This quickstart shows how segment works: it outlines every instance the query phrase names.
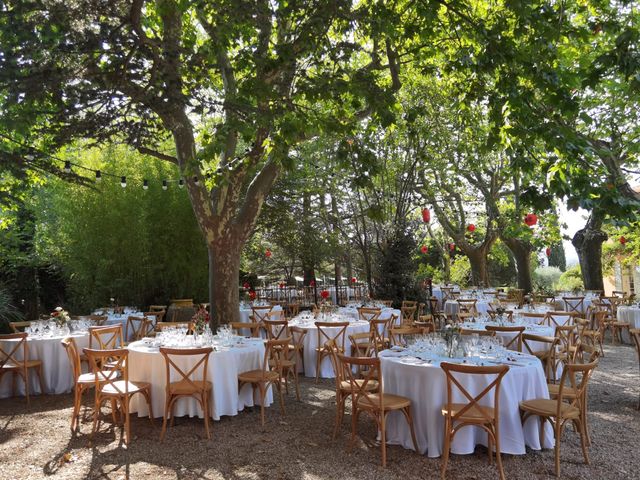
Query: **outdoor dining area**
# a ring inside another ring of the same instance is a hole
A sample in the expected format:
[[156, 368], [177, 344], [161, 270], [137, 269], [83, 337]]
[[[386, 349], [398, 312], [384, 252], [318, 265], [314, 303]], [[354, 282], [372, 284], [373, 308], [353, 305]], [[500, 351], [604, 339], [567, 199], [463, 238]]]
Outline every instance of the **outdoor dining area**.
[[[270, 411], [275, 407], [283, 421], [292, 403], [306, 402], [300, 383], [333, 385], [335, 413], [325, 420], [324, 435], [332, 441], [341, 436], [356, 438], [363, 423], [373, 420], [380, 451], [378, 461], [384, 468], [398, 446], [429, 458], [440, 458], [443, 477], [458, 455], [472, 455], [480, 444], [496, 462], [496, 477], [509, 478], [501, 457], [529, 455], [529, 451], [554, 450], [554, 475], [560, 476], [563, 463], [563, 432], [569, 424], [578, 440], [585, 465], [590, 463], [591, 438], [599, 435], [589, 423], [589, 383], [601, 362], [608, 331], [609, 343], [631, 342], [640, 347], [640, 330], [626, 317], [635, 307], [624, 297], [607, 297], [590, 294], [536, 302], [529, 296], [519, 298], [519, 291], [501, 292], [442, 286], [444, 296], [432, 295], [429, 305], [405, 300], [396, 310], [385, 300], [351, 301], [340, 306], [328, 300], [301, 311], [298, 304], [270, 303], [260, 299], [241, 308], [252, 312], [237, 323], [220, 326], [215, 334], [211, 331], [206, 306], [181, 301], [181, 307], [196, 312], [188, 322], [165, 322], [167, 308], [159, 304], [146, 309], [110, 307], [96, 309], [92, 315], [74, 318], [59, 308], [48, 319], [11, 324], [16, 333], [0, 335], [1, 370], [0, 397], [29, 406], [42, 394], [63, 395], [73, 391], [73, 408], [69, 419], [72, 435], [89, 440], [102, 433], [107, 423], [122, 428], [121, 441], [126, 445], [137, 440], [135, 417], [161, 420], [162, 426], [155, 433], [158, 442], [170, 444], [175, 418], [202, 419], [200, 438], [216, 439], [215, 423], [226, 417], [255, 416], [255, 431], [279, 429]], [[578, 311], [588, 297], [589, 307]]]

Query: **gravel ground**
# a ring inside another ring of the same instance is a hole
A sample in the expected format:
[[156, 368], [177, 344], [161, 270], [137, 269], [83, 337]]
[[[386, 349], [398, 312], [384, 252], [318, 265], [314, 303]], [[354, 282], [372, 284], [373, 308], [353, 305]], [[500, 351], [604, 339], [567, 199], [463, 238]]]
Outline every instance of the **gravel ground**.
[[[267, 410], [267, 423], [264, 431], [260, 426], [259, 409], [249, 410], [213, 423], [212, 440], [205, 440], [202, 420], [178, 418], [163, 444], [158, 441], [161, 423], [156, 420], [154, 426], [145, 418], [132, 418], [132, 442], [128, 449], [121, 444], [121, 430], [112, 428], [108, 417], [92, 444], [89, 437], [91, 426], [86, 420], [79, 435], [72, 437], [69, 429], [72, 395], [33, 397], [29, 408], [23, 398], [0, 400], [0, 479], [37, 479], [49, 477], [59, 479], [219, 479], [345, 479], [439, 478], [440, 461], [394, 446], [388, 447], [388, 466], [384, 470], [380, 465], [380, 450], [373, 442], [375, 431], [372, 420], [362, 416], [360, 422], [360, 441], [348, 452], [348, 419], [344, 424], [341, 436], [334, 443], [330, 438], [335, 412], [333, 381], [326, 380], [316, 385], [311, 379], [303, 379], [301, 385], [302, 401], [298, 403], [292, 393], [286, 400], [286, 416], [281, 418], [277, 403]], [[568, 427], [563, 438], [561, 453], [562, 478], [615, 479], [638, 477], [640, 458], [636, 453], [640, 436], [640, 411], [636, 410], [640, 385], [637, 359], [631, 346], [608, 346], [590, 387], [590, 418], [593, 444], [590, 449], [591, 465], [583, 465], [578, 435]], [[521, 456], [503, 455], [505, 475], [511, 479], [540, 479], [553, 477], [553, 450], [546, 450]], [[448, 479], [475, 479], [498, 478], [496, 469], [487, 463], [486, 450], [479, 447], [474, 455], [451, 456]]]

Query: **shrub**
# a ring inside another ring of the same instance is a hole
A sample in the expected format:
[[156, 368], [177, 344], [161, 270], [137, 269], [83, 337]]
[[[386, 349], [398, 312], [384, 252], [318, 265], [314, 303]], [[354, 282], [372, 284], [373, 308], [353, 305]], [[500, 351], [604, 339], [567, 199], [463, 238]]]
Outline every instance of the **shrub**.
[[576, 265], [564, 271], [560, 277], [556, 286], [556, 290], [567, 291], [572, 291], [578, 289], [583, 289], [584, 285], [582, 280], [580, 267]]
[[554, 290], [556, 285], [562, 275], [562, 271], [557, 267], [554, 266], [550, 267], [539, 267], [533, 272], [532, 279], [536, 290], [543, 291], [550, 291]]

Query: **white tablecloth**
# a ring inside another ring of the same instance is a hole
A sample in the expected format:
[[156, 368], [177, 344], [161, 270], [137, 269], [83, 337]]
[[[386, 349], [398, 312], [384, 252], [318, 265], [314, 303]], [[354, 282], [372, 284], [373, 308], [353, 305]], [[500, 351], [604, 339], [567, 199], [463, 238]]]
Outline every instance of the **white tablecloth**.
[[[397, 316], [396, 325], [400, 325], [402, 320], [401, 315], [401, 310], [386, 307], [381, 309], [379, 320], [385, 320], [390, 318], [393, 313]], [[342, 307], [338, 309], [338, 314], [346, 316], [354, 320], [359, 320], [359, 315], [358, 311], [356, 307]]]
[[[289, 323], [290, 327], [296, 326], [308, 330], [303, 342], [304, 348], [303, 356], [304, 356], [305, 377], [316, 377], [316, 369], [317, 355], [316, 348], [319, 346], [318, 341], [318, 330], [312, 321], [303, 323], [296, 319], [292, 319]], [[346, 329], [345, 338], [345, 350], [348, 355], [352, 355], [350, 342], [348, 336], [357, 333], [369, 332], [369, 323], [365, 321], [352, 321]], [[325, 356], [320, 365], [320, 378], [335, 378], [333, 366], [329, 356]], [[334, 328], [324, 328], [330, 338], [339, 332], [339, 327]]]
[[[437, 457], [441, 455], [443, 447], [444, 418], [440, 412], [446, 401], [446, 378], [438, 362], [428, 364], [409, 357], [393, 357], [391, 351], [380, 352], [384, 393], [401, 395], [411, 399], [414, 425], [419, 452], [430, 457]], [[523, 429], [520, 419], [519, 402], [537, 398], [549, 398], [545, 376], [540, 361], [530, 356], [526, 366], [512, 366], [502, 381], [500, 396], [500, 430], [501, 452], [509, 454], [526, 454], [525, 445], [533, 449], [540, 449], [539, 436], [539, 423], [537, 419], [528, 421]], [[455, 435], [450, 451], [455, 454], [471, 454], [477, 444], [487, 445], [487, 434], [478, 427], [464, 427]], [[392, 412], [387, 418], [386, 443], [400, 445], [408, 449], [413, 449], [409, 426], [400, 412]], [[477, 395], [488, 383], [486, 378], [480, 383], [475, 379], [461, 382], [473, 395]], [[553, 448], [553, 436], [551, 428], [547, 422], [545, 433], [545, 448]], [[493, 395], [487, 395], [480, 404], [493, 407]], [[467, 401], [460, 393], [454, 401], [463, 402]], [[477, 382], [477, 389], [471, 382]]]
[[[453, 316], [457, 315], [459, 311], [459, 303], [455, 300], [447, 300], [444, 306], [444, 310], [445, 314]], [[486, 314], [490, 308], [490, 304], [491, 300], [482, 300], [478, 299], [476, 303], [476, 309], [479, 314]]]
[[[238, 374], [247, 371], [262, 368], [264, 356], [264, 344], [262, 340], [245, 340], [243, 346], [222, 349], [211, 354], [209, 359], [207, 379], [213, 383], [212, 397], [210, 400], [211, 416], [215, 421], [224, 415], [234, 416], [246, 406], [254, 406], [251, 386], [243, 386], [242, 393], [238, 392]], [[131, 381], [142, 381], [151, 383], [152, 404], [154, 417], [162, 417], [164, 413], [166, 380], [165, 360], [157, 348], [149, 347], [141, 342], [134, 342], [128, 346], [129, 352], [129, 377]], [[195, 398], [182, 398], [175, 403], [174, 416], [203, 417], [203, 412]], [[142, 395], [135, 395], [131, 402], [131, 412], [137, 412], [139, 416], [148, 416], [148, 409], [146, 401]], [[196, 363], [192, 359], [186, 358], [182, 361], [173, 357], [177, 364], [186, 371]], [[266, 406], [271, 405], [273, 397], [270, 389], [266, 399]], [[177, 374], [175, 380], [180, 380]]]
[[[524, 333], [542, 336], [554, 337], [555, 332], [555, 327], [535, 325], [526, 325]], [[462, 324], [462, 328], [467, 330], [486, 331], [486, 325], [498, 326], [498, 323], [494, 322], [487, 322], [486, 324], [476, 323], [466, 323]], [[505, 345], [509, 343], [516, 335], [516, 332], [500, 332], [495, 334], [502, 338]], [[547, 349], [548, 344], [540, 342], [528, 342], [528, 345], [535, 351], [542, 351]], [[515, 323], [513, 324], [508, 324], [508, 326], [517, 326]], [[515, 343], [512, 347], [513, 350], [516, 347]], [[523, 346], [525, 353], [527, 349]]]
[[636, 306], [618, 306], [617, 311], [617, 319], [620, 321], [627, 322], [630, 324], [630, 328], [640, 328], [640, 307]]
[[[42, 370], [45, 393], [52, 394], [59, 394], [66, 393], [72, 390], [74, 383], [73, 371], [66, 352], [61, 342], [65, 337], [58, 336], [54, 337], [44, 338], [27, 337], [29, 356], [31, 360], [43, 360]], [[11, 397], [11, 374], [5, 374], [0, 385], [0, 398]], [[29, 372], [30, 394], [36, 394], [41, 393], [37, 374], [32, 368]], [[80, 352], [89, 345], [89, 338], [87, 333], [72, 334]], [[16, 340], [2, 340], [0, 344], [7, 353], [11, 351]], [[16, 381], [16, 394], [25, 395], [24, 383], [19, 377]], [[22, 360], [22, 347], [19, 352], [15, 355], [17, 359]]]

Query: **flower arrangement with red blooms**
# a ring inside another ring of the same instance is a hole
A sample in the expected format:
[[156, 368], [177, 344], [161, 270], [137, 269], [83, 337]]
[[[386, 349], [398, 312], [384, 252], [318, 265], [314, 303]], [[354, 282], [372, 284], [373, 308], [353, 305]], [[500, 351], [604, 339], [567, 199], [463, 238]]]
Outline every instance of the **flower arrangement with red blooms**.
[[284, 282], [280, 282], [279, 284], [279, 288], [282, 289], [285, 287], [285, 283]]
[[425, 245], [423, 245], [420, 250], [422, 252], [420, 253], [427, 254], [428, 252], [428, 247]]
[[266, 258], [270, 258], [272, 255], [272, 253], [268, 248], [265, 252], [265, 256]]
[[322, 290], [320, 293], [322, 299], [326, 300], [329, 296], [329, 291], [325, 290]]
[[356, 283], [357, 281], [356, 277], [352, 277], [351, 279], [351, 283]]
[[536, 225], [538, 220], [537, 215], [533, 213], [528, 213], [524, 218], [524, 223], [528, 226], [530, 227]]
[[619, 239], [620, 244], [625, 245], [627, 243], [627, 239], [623, 236], [622, 235]]
[[549, 247], [547, 247], [545, 251], [546, 256], [549, 257], [551, 256], [551, 248]]
[[310, 288], [311, 287], [315, 287], [316, 283], [315, 280], [311, 280], [309, 283]]
[[203, 333], [206, 327], [209, 323], [210, 317], [205, 307], [201, 306], [191, 319], [194, 327], [194, 331], [198, 333]]
[[250, 288], [250, 284], [248, 282], [244, 282], [243, 287], [245, 290], [249, 290]]
[[256, 299], [256, 292], [254, 290], [250, 290], [248, 295], [250, 300], [253, 301]]
[[476, 230], [476, 226], [473, 224], [469, 224], [467, 227], [467, 231], [470, 232], [474, 232]]
[[50, 315], [50, 316], [55, 322], [59, 327], [64, 326], [69, 320], [70, 322], [70, 317], [67, 311], [63, 310], [62, 307], [57, 307]]
[[430, 221], [430, 210], [427, 208], [423, 208], [422, 211], [422, 218], [424, 223], [429, 223]]

